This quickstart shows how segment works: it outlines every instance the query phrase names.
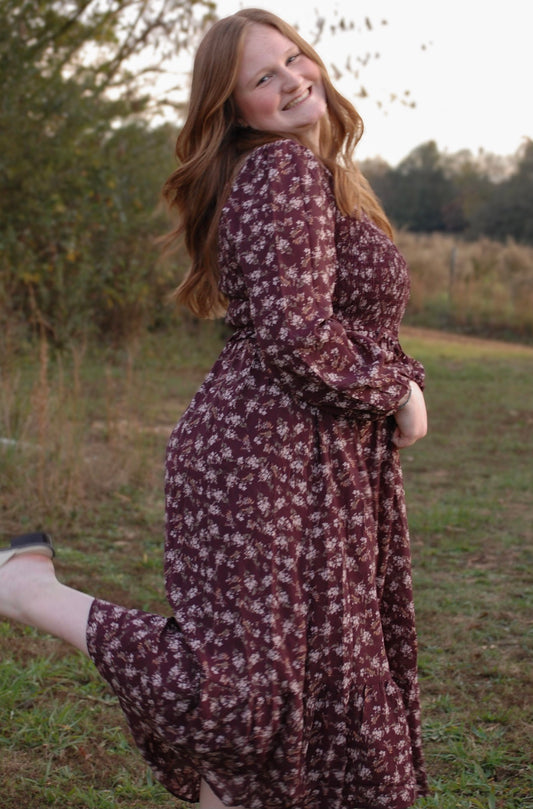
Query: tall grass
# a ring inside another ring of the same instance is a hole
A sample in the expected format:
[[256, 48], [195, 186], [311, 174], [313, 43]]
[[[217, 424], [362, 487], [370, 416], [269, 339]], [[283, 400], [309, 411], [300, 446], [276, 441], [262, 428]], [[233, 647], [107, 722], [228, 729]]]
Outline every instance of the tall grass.
[[88, 510], [97, 513], [99, 503], [137, 486], [160, 485], [164, 441], [210, 361], [220, 347], [220, 326], [214, 323], [196, 324], [183, 320], [165, 335], [163, 353], [156, 338], [147, 338], [122, 349], [100, 349], [81, 345], [59, 352], [54, 350], [42, 335], [36, 347], [4, 353], [0, 362], [0, 436], [2, 505], [0, 531], [4, 535], [37, 528], [77, 525], [80, 514]]
[[[396, 239], [410, 266], [412, 278], [412, 295], [406, 321], [414, 325], [533, 343], [533, 248], [509, 241], [505, 244], [487, 239], [471, 242], [449, 235], [418, 235], [400, 231]], [[33, 295], [30, 315], [21, 308], [20, 300], [8, 283], [10, 268], [0, 271], [0, 358], [13, 353], [14, 347], [22, 344], [32, 329], [44, 329], [57, 345], [65, 346], [87, 335], [97, 335], [100, 340], [126, 346], [145, 338], [148, 329], [169, 327], [173, 320], [168, 301], [169, 292], [188, 264], [182, 249], [167, 261], [158, 263], [148, 254], [144, 254], [144, 264], [139, 253], [135, 260], [136, 282], [131, 282], [129, 262], [122, 262], [121, 271], [108, 291], [109, 280], [99, 270], [93, 284], [105, 286], [89, 306], [83, 285], [78, 289], [79, 278], [69, 276], [68, 289], [61, 283], [52, 296], [47, 290], [47, 303], [42, 312]], [[47, 284], [54, 279], [47, 269], [43, 277]], [[145, 265], [155, 265], [150, 274]], [[93, 310], [98, 309], [98, 319]]]
[[412, 324], [432, 328], [442, 328], [486, 336], [533, 341], [533, 248], [517, 244], [511, 241], [505, 244], [485, 239], [474, 242], [466, 242], [450, 236], [433, 234], [426, 236], [400, 232], [397, 239], [399, 247], [406, 257], [411, 271], [412, 291], [407, 321]]

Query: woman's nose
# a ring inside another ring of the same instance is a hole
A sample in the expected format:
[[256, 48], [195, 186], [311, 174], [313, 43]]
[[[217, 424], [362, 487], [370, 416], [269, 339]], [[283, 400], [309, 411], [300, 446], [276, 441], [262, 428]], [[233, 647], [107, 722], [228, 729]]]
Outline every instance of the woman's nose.
[[285, 69], [282, 75], [282, 86], [285, 91], [291, 91], [297, 89], [299, 86], [301, 81], [301, 77], [290, 70]]

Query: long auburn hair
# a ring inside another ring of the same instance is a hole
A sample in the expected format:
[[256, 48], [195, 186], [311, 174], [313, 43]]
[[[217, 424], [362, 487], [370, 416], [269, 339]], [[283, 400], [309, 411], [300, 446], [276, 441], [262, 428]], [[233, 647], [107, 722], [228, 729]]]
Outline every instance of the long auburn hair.
[[288, 135], [253, 130], [239, 125], [237, 108], [233, 96], [239, 71], [244, 41], [249, 25], [256, 24], [272, 26], [289, 39], [308, 57], [320, 67], [326, 96], [327, 113], [321, 121], [318, 156], [332, 174], [336, 203], [343, 214], [357, 216], [362, 212], [391, 237], [392, 229], [375, 195], [353, 161], [353, 152], [363, 132], [362, 120], [352, 104], [333, 87], [324, 64], [315, 51], [294, 28], [272, 13], [259, 9], [245, 9], [214, 23], [201, 42], [195, 58], [187, 117], [177, 139], [176, 150], [179, 166], [168, 178], [163, 188], [163, 197], [171, 209], [176, 209], [179, 216], [178, 226], [163, 240], [168, 249], [182, 236], [192, 261], [189, 271], [175, 293], [176, 302], [186, 306], [198, 317], [212, 317], [221, 314], [227, 305], [218, 288], [217, 232], [220, 213], [234, 176], [245, 155], [255, 147]]

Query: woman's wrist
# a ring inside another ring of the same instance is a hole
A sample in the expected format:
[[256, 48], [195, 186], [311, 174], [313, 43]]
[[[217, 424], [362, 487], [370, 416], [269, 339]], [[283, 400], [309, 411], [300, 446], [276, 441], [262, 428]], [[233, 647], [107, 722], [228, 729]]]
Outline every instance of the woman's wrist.
[[411, 398], [413, 388], [412, 387], [411, 383], [409, 383], [409, 389], [408, 393], [406, 397], [400, 404], [398, 407], [396, 412], [400, 411], [401, 410], [406, 407], [406, 406], [409, 402]]

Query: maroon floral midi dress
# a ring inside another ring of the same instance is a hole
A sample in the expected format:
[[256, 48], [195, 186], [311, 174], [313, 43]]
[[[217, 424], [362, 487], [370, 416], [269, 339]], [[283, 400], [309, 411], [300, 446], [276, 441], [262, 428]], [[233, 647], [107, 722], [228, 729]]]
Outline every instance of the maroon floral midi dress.
[[219, 231], [220, 286], [230, 302], [226, 320], [234, 329], [221, 355], [169, 440], [166, 470], [166, 517], [165, 580], [173, 617], [166, 618], [94, 600], [88, 626], [88, 644], [92, 658], [117, 695], [139, 749], [170, 793], [196, 802], [201, 777], [225, 803], [260, 809], [403, 809], [427, 790], [422, 759], [409, 543], [399, 454], [392, 443], [393, 415], [413, 379], [423, 384], [423, 367], [401, 351], [397, 331], [409, 293], [405, 263], [389, 239], [367, 219], [342, 216], [335, 204], [329, 173], [305, 147], [285, 138], [255, 149], [243, 163], [222, 212]]

